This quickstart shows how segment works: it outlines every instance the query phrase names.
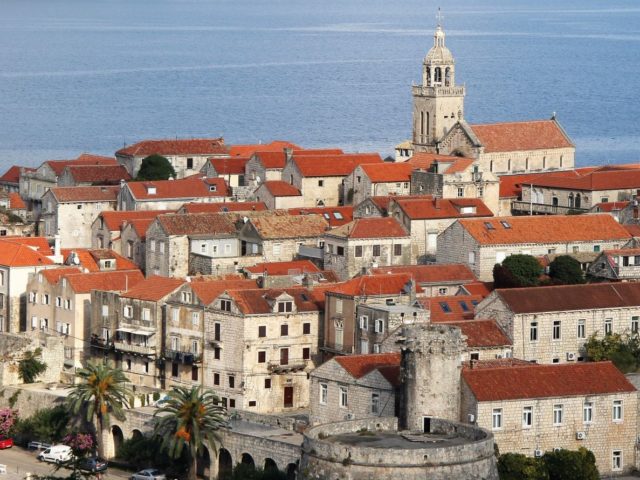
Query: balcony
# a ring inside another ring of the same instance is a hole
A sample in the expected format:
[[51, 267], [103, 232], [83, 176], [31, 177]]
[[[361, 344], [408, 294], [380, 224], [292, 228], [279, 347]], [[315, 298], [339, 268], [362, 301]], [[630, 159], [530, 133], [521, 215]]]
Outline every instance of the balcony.
[[176, 350], [165, 350], [164, 356], [165, 360], [173, 362], [182, 363], [186, 365], [191, 365], [198, 364], [202, 362], [202, 356], [198, 354], [192, 352]]
[[584, 213], [588, 211], [588, 209], [565, 206], [552, 205], [546, 204], [532, 203], [524, 201], [513, 201], [511, 208], [514, 213], [526, 214], [533, 213], [531, 214], [554, 215], [562, 215], [580, 213]]
[[310, 359], [293, 359], [289, 358], [286, 364], [282, 364], [278, 361], [273, 361], [268, 363], [268, 370], [273, 373], [285, 373], [298, 371], [302, 371], [309, 365]]
[[464, 95], [464, 86], [434, 86], [432, 87], [420, 85], [413, 85], [412, 90], [414, 95], [421, 95], [432, 96], [436, 95], [443, 96], [459, 96]]
[[318, 259], [323, 259], [324, 252], [322, 248], [300, 245], [298, 249], [298, 254], [303, 257]]
[[154, 356], [156, 352], [156, 347], [142, 344], [138, 344], [122, 341], [115, 341], [113, 344], [115, 350], [118, 351], [147, 356]]

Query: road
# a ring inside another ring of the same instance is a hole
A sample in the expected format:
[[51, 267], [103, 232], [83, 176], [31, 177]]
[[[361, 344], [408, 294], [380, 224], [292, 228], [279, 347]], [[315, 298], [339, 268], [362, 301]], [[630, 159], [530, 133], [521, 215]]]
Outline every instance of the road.
[[[30, 451], [14, 446], [13, 448], [0, 450], [0, 464], [6, 465], [7, 475], [0, 475], [0, 480], [23, 480], [27, 473], [39, 475], [45, 475], [49, 474], [59, 476], [66, 476], [68, 470], [64, 469], [56, 473], [54, 464], [40, 462], [36, 459], [37, 451]], [[117, 480], [128, 479], [132, 473], [114, 468], [110, 468], [101, 476], [105, 480]]]

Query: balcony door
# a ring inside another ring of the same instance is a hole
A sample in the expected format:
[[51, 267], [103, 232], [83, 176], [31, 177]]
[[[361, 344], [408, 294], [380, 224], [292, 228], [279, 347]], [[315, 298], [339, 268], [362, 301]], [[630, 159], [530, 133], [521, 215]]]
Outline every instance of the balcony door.
[[294, 387], [292, 386], [285, 386], [284, 389], [284, 406], [285, 408], [289, 408], [293, 407], [293, 399]]

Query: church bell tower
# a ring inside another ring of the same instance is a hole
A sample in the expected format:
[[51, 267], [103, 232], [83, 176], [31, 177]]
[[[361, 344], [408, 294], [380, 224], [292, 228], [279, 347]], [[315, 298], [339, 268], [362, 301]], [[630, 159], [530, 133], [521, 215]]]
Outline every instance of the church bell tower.
[[463, 120], [465, 90], [464, 86], [455, 86], [455, 62], [453, 56], [445, 44], [445, 33], [441, 25], [442, 17], [439, 10], [437, 18], [438, 22], [434, 36], [434, 44], [423, 60], [422, 84], [412, 86], [413, 100], [413, 145], [416, 152], [437, 152], [439, 142], [454, 125], [459, 120]]

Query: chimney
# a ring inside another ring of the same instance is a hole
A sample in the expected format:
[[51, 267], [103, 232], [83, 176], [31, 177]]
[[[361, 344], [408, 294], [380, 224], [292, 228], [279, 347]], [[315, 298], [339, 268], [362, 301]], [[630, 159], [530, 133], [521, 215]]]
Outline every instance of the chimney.
[[51, 258], [52, 261], [57, 264], [62, 264], [64, 260], [61, 253], [61, 238], [59, 234], [54, 235], [54, 254]]
[[285, 159], [287, 162], [291, 160], [293, 153], [293, 149], [289, 147], [285, 147], [284, 149]]

